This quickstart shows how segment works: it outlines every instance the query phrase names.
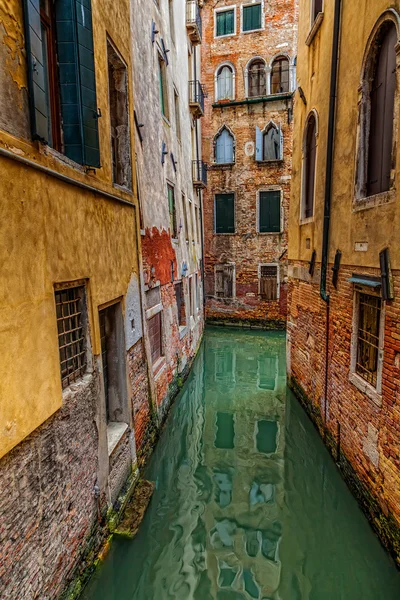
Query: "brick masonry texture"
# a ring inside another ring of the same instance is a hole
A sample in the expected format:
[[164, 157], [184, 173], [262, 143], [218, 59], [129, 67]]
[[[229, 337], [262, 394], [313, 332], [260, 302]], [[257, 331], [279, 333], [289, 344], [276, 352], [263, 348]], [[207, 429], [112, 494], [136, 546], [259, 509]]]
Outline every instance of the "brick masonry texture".
[[128, 361], [129, 377], [131, 386], [134, 391], [132, 398], [133, 421], [134, 425], [136, 448], [139, 454], [145, 442], [151, 424], [151, 409], [149, 395], [149, 388], [147, 368], [147, 363], [145, 355], [143, 340], [142, 339], [130, 349], [128, 353]]
[[[204, 193], [205, 265], [206, 276], [207, 318], [213, 321], [231, 320], [268, 326], [285, 326], [287, 285], [286, 270], [287, 232], [290, 189], [292, 142], [292, 100], [278, 100], [249, 105], [227, 106], [222, 101], [218, 107], [211, 106], [215, 103], [215, 77], [219, 64], [230, 62], [235, 67], [235, 101], [245, 100], [245, 69], [250, 59], [260, 56], [269, 65], [274, 57], [281, 54], [289, 57], [291, 63], [295, 57], [297, 32], [296, 24], [297, 4], [294, 0], [282, 2], [274, 0], [264, 6], [265, 30], [252, 33], [240, 33], [240, 21], [241, 4], [226, 0], [218, 4], [218, 8], [236, 5], [236, 28], [237, 34], [221, 38], [214, 38], [214, 15], [215, 3], [206, 0], [203, 7], [202, 81], [208, 93], [204, 118], [202, 122], [203, 146], [203, 159], [209, 164], [208, 177], [208, 186]], [[257, 192], [269, 189], [281, 189], [281, 208], [282, 220], [281, 233], [269, 234], [257, 234]], [[284, 140], [283, 160], [269, 163], [257, 163], [255, 159], [255, 144], [256, 126], [263, 130], [270, 121], [281, 126]], [[235, 234], [214, 234], [214, 198], [216, 193], [235, 192]], [[259, 265], [266, 263], [279, 264], [280, 278], [280, 298], [276, 301], [263, 301], [259, 295]], [[232, 299], [215, 298], [214, 270], [215, 264], [234, 263], [236, 272], [236, 297]], [[235, 136], [235, 164], [230, 166], [214, 165], [214, 137], [225, 124]]]
[[[400, 272], [394, 272], [396, 300], [385, 303], [383, 368], [381, 397], [375, 402], [350, 381], [351, 348], [353, 323], [353, 285], [348, 280], [358, 268], [347, 265], [341, 266], [337, 291], [332, 287], [330, 294], [327, 403], [325, 407], [326, 306], [319, 297], [319, 280], [317, 271], [312, 282], [304, 274], [308, 269], [307, 263], [291, 262], [292, 275], [289, 279], [288, 365], [291, 384], [322, 433], [327, 435], [328, 446], [339, 463], [345, 478], [381, 539], [400, 565], [400, 413], [399, 409], [400, 387]], [[379, 270], [365, 267], [363, 273], [379, 277]]]

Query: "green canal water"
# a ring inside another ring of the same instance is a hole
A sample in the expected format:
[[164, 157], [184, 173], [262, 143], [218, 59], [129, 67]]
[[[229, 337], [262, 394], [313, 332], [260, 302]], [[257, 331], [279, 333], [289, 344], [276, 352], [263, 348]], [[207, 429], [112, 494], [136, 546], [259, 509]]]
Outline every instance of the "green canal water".
[[313, 426], [286, 385], [285, 368], [285, 337], [283, 333], [208, 329], [192, 371], [170, 414], [166, 426], [145, 474], [146, 478], [156, 482], [156, 490], [137, 537], [133, 541], [114, 538], [110, 553], [91, 581], [83, 597], [89, 600], [400, 600], [400, 574], [380, 544], [347, 488]]

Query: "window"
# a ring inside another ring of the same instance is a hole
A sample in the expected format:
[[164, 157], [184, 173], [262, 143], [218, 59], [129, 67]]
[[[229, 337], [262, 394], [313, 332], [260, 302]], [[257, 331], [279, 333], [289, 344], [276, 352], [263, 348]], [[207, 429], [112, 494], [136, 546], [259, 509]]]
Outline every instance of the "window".
[[256, 125], [256, 161], [260, 162], [265, 161], [274, 161], [283, 159], [283, 137], [281, 128], [276, 126], [275, 124], [271, 122], [267, 126], [262, 132]]
[[220, 67], [217, 73], [217, 88], [216, 99], [217, 101], [229, 99], [230, 100], [234, 98], [233, 83], [233, 72], [232, 67], [225, 65]]
[[28, 58], [28, 77], [32, 135], [34, 139], [38, 139], [58, 150], [77, 163], [96, 167], [100, 167], [96, 90], [93, 45], [91, 1], [85, 2], [85, 29], [79, 24], [80, 12], [66, 9], [64, 2], [53, 2], [49, 0], [28, 0], [24, 3], [25, 9], [26, 33], [26, 50]]
[[278, 371], [278, 366], [279, 364], [277, 356], [266, 356], [262, 355], [258, 360], [258, 379], [257, 383], [259, 388], [262, 389], [271, 391], [275, 390], [277, 385]]
[[198, 313], [200, 310], [200, 291], [199, 278], [197, 272], [195, 275], [195, 291], [196, 307]]
[[233, 9], [223, 11], [219, 11], [215, 13], [216, 17], [216, 37], [234, 34], [235, 32], [235, 10]]
[[196, 230], [197, 242], [200, 243], [200, 226], [199, 213], [199, 209], [195, 204], [195, 214]]
[[215, 447], [222, 449], [234, 449], [234, 440], [235, 436], [234, 425], [234, 415], [230, 413], [217, 412], [216, 419], [216, 428]]
[[159, 68], [159, 79], [160, 97], [161, 111], [163, 115], [166, 119], [169, 119], [168, 93], [167, 84], [166, 64], [162, 56], [160, 55], [158, 56]]
[[151, 355], [152, 364], [154, 365], [163, 355], [162, 334], [162, 312], [160, 311], [148, 320], [148, 327]]
[[193, 303], [194, 299], [193, 288], [193, 276], [189, 277], [189, 305], [190, 317], [193, 317], [194, 315]]
[[189, 230], [188, 223], [187, 210], [186, 199], [185, 194], [182, 193], [182, 207], [184, 222], [185, 235], [185, 239], [188, 243], [189, 241]]
[[130, 138], [129, 116], [128, 107], [128, 92], [127, 67], [109, 41], [107, 40], [108, 71], [109, 83], [109, 93], [111, 136], [112, 170], [113, 174], [113, 182], [128, 189], [132, 189], [132, 180]]
[[215, 296], [222, 298], [234, 298], [234, 265], [230, 264], [221, 264], [215, 266]]
[[174, 12], [174, 0], [169, 0], [169, 22], [171, 39], [175, 44], [175, 33]]
[[279, 233], [281, 230], [281, 190], [272, 190], [270, 191], [265, 191], [259, 192], [259, 202], [258, 225], [259, 233]]
[[278, 265], [260, 265], [260, 270], [259, 289], [261, 298], [268, 301], [273, 301], [278, 300], [279, 296]]
[[286, 93], [290, 91], [289, 64], [289, 60], [285, 57], [279, 57], [272, 62], [271, 77], [271, 94]]
[[183, 284], [182, 282], [177, 282], [175, 285], [175, 294], [177, 307], [178, 319], [178, 323], [180, 327], [186, 325], [186, 312], [184, 295]]
[[120, 421], [123, 414], [127, 396], [124, 348], [124, 333], [121, 303], [117, 303], [99, 311], [100, 336], [101, 340], [101, 351], [104, 391], [106, 408], [107, 423]]
[[235, 218], [234, 195], [233, 193], [216, 194], [215, 199], [215, 233], [235, 233]]
[[250, 65], [248, 69], [248, 97], [255, 97], [262, 96], [266, 94], [266, 74], [265, 65], [264, 61], [260, 59], [255, 59]]
[[234, 163], [234, 137], [225, 126], [220, 133], [218, 133], [215, 139], [215, 162], [218, 164], [230, 164]]
[[262, 420], [257, 422], [256, 444], [258, 452], [266, 454], [270, 454], [276, 452], [277, 448], [278, 425], [276, 421]]
[[312, 21], [313, 23], [316, 19], [318, 15], [318, 14], [323, 12], [323, 0], [312, 0]]
[[177, 139], [181, 142], [181, 133], [180, 118], [179, 97], [178, 93], [174, 89], [174, 97], [175, 117], [175, 122]]
[[84, 286], [55, 290], [56, 316], [57, 322], [59, 353], [62, 387], [65, 388], [78, 379], [86, 372], [87, 366], [86, 333], [87, 329], [85, 311], [85, 290]]
[[311, 218], [314, 213], [315, 174], [316, 172], [316, 157], [317, 135], [317, 125], [315, 115], [312, 113], [309, 118], [306, 126], [304, 148], [304, 163], [303, 200], [302, 218]]
[[173, 186], [167, 183], [168, 203], [169, 210], [170, 228], [170, 233], [173, 238], [177, 238], [177, 229], [176, 214], [175, 195], [175, 191]]
[[382, 301], [380, 297], [361, 292], [357, 292], [357, 312], [357, 350], [355, 372], [366, 381], [375, 388], [377, 388], [378, 380], [379, 357], [380, 351], [380, 326], [382, 305]]
[[262, 25], [262, 8], [261, 4], [251, 4], [243, 7], [243, 21], [242, 28], [243, 32], [261, 29]]

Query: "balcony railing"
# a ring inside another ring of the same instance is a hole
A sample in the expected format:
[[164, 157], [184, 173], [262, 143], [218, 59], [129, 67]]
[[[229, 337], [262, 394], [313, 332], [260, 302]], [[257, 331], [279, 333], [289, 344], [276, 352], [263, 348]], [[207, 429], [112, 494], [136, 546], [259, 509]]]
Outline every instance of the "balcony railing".
[[186, 5], [186, 25], [189, 37], [193, 45], [201, 44], [202, 32], [202, 22], [200, 14], [200, 9], [197, 0], [187, 0]]
[[198, 187], [205, 188], [207, 185], [207, 167], [205, 163], [201, 160], [192, 160], [192, 168], [193, 186]]
[[189, 81], [189, 105], [194, 117], [197, 118], [204, 116], [204, 101], [205, 95], [203, 87], [201, 83], [197, 80], [192, 80], [194, 81]]

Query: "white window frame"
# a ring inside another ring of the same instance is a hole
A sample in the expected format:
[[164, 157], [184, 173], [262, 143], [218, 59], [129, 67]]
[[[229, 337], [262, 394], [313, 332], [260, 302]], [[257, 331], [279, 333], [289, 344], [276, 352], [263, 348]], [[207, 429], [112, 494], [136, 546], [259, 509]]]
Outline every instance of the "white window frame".
[[[236, 298], [236, 263], [230, 262], [225, 262], [223, 263], [216, 263], [214, 266], [214, 298], [217, 300], [222, 300], [226, 299], [229, 300]], [[232, 298], [221, 297], [216, 295], [215, 283], [216, 279], [216, 270], [218, 266], [232, 266], [233, 268], [232, 294]]]
[[258, 266], [258, 294], [262, 293], [261, 292], [260, 286], [261, 274], [261, 267], [266, 266], [273, 266], [277, 268], [277, 297], [276, 301], [280, 301], [280, 282], [281, 284], [280, 275], [280, 263], [278, 262], [272, 262], [268, 263], [259, 263]]
[[[237, 20], [236, 5], [231, 5], [227, 6], [222, 6], [214, 9], [214, 39], [222, 39], [227, 38], [233, 36], [237, 34]], [[234, 31], [233, 33], [220, 36], [217, 36], [217, 13], [226, 12], [227, 12], [231, 10], [235, 11], [234, 12]]]
[[[283, 189], [278, 186], [271, 186], [260, 188], [256, 193], [256, 230], [258, 235], [265, 235], [269, 236], [278, 235], [282, 234], [283, 230], [283, 221], [284, 223], [283, 214]], [[280, 191], [280, 232], [260, 232], [259, 222], [260, 202], [260, 193], [265, 192], [269, 192], [272, 191]], [[277, 263], [263, 263], [262, 266], [271, 266]]]
[[[299, 221], [301, 225], [313, 222], [315, 217], [315, 211], [317, 188], [318, 158], [319, 159], [318, 145], [319, 133], [319, 116], [315, 108], [314, 108], [308, 113], [304, 127], [302, 145], [301, 187], [300, 210]], [[306, 145], [308, 124], [310, 117], [313, 114], [316, 120], [316, 159], [315, 163], [314, 186], [313, 209], [313, 216], [305, 218], [305, 199], [306, 183], [305, 170], [306, 172], [305, 149]]]
[[[220, 128], [215, 135], [213, 139], [213, 165], [222, 167], [236, 164], [236, 137], [235, 135], [228, 125], [224, 124]], [[218, 139], [222, 134], [226, 130], [232, 138], [233, 162], [217, 162], [217, 143]]]
[[[382, 379], [384, 356], [385, 317], [386, 308], [386, 304], [379, 293], [367, 286], [354, 286], [353, 301], [353, 314], [351, 344], [350, 369], [349, 381], [369, 398], [378, 406], [382, 407]], [[379, 328], [379, 343], [377, 373], [377, 383], [376, 388], [359, 375], [356, 371], [358, 344], [359, 310], [359, 297], [361, 293], [381, 298], [381, 310]]]
[[323, 0], [322, 5], [322, 11], [317, 15], [315, 19], [313, 18], [314, 12], [315, 0], [310, 0], [310, 30], [305, 42], [307, 46], [310, 46], [315, 36], [321, 25], [324, 18], [325, 0]]
[[[265, 28], [265, 21], [264, 4], [264, 0], [254, 0], [251, 2], [247, 2], [240, 5], [240, 31], [242, 34], [246, 34], [264, 30]], [[261, 28], [243, 31], [243, 25], [244, 21], [243, 16], [243, 8], [254, 5], [257, 4], [261, 5]]]
[[[214, 203], [213, 201], [214, 206], [213, 229], [213, 234], [216, 235], [220, 236], [229, 235], [229, 236], [236, 235], [237, 230], [236, 215], [236, 193], [233, 191], [221, 191], [223, 192], [218, 192], [214, 193]], [[225, 195], [224, 194], [229, 195], [233, 194], [234, 198], [234, 232], [230, 233], [217, 233], [216, 230], [216, 196], [219, 195]], [[217, 263], [220, 264], [235, 264], [233, 263]]]
[[[215, 72], [214, 77], [214, 94], [215, 102], [219, 102], [220, 100], [218, 97], [218, 75], [219, 71], [225, 67], [229, 67], [232, 72], [232, 98], [229, 100], [235, 100], [236, 94], [236, 70], [233, 64], [228, 61], [226, 61], [220, 64], [219, 64]], [[228, 37], [226, 36], [219, 36], [222, 37]]]

